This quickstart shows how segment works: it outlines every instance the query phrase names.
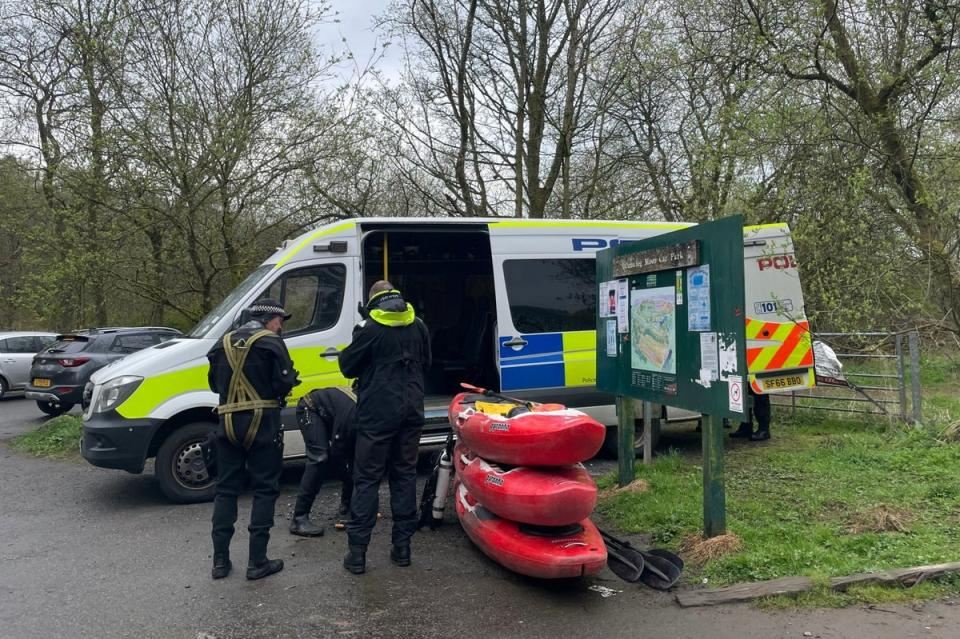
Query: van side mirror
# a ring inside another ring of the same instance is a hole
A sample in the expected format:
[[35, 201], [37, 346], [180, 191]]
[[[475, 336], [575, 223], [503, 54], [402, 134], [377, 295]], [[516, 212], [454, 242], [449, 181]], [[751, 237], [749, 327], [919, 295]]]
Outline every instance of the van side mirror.
[[242, 309], [235, 319], [231, 327], [231, 330], [235, 330], [247, 323], [251, 318], [250, 313], [248, 309]]

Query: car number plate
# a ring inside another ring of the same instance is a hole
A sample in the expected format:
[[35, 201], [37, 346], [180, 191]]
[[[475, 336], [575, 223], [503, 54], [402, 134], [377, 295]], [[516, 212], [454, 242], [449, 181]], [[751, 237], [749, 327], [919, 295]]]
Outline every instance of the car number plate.
[[759, 380], [762, 385], [764, 390], [773, 390], [800, 386], [804, 386], [804, 380], [802, 376], [798, 375], [792, 375], [790, 376], [783, 376], [779, 377], [763, 378]]
[[33, 385], [36, 387], [46, 388], [51, 386], [51, 379], [35, 378], [33, 381]]

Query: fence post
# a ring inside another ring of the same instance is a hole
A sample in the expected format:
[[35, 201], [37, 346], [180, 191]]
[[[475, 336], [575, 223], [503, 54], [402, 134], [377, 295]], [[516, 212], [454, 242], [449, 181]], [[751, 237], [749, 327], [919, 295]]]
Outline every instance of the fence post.
[[914, 423], [920, 423], [922, 419], [921, 390], [920, 383], [919, 339], [918, 331], [913, 331], [909, 333], [908, 342], [910, 352], [911, 364], [912, 400]]
[[898, 381], [899, 404], [900, 410], [900, 417], [903, 422], [908, 422], [907, 409], [906, 382], [904, 374], [904, 368], [903, 335], [898, 333], [895, 339], [897, 361], [896, 366]]

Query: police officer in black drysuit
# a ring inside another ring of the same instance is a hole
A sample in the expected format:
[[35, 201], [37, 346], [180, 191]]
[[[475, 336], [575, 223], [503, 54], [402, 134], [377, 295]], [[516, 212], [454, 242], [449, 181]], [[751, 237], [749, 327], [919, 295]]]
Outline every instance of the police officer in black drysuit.
[[332, 464], [342, 482], [339, 515], [344, 516], [348, 513], [353, 486], [352, 469], [356, 438], [356, 416], [357, 396], [351, 389], [343, 387], [333, 387], [314, 390], [302, 397], [297, 406], [297, 420], [304, 438], [307, 460], [296, 501], [290, 528], [291, 534], [310, 537], [323, 535], [324, 529], [310, 521], [309, 517], [313, 504], [321, 486], [325, 469]]
[[[740, 423], [738, 429], [730, 434], [730, 438], [741, 438], [753, 441], [762, 441], [770, 439], [770, 425], [772, 417], [770, 395], [756, 393], [751, 386], [749, 392], [750, 405], [746, 421]], [[755, 418], [758, 428], [754, 433], [752, 423]]]
[[424, 372], [431, 366], [431, 351], [428, 331], [424, 323], [416, 317], [413, 308], [389, 282], [379, 280], [371, 287], [365, 312], [366, 318], [355, 327], [352, 342], [340, 355], [339, 362], [342, 373], [349, 378], [358, 378], [357, 439], [354, 466], [354, 486], [347, 529], [349, 549], [343, 563], [348, 572], [359, 574], [365, 572], [365, 558], [379, 503], [379, 485], [385, 471], [388, 475], [393, 522], [391, 560], [399, 566], [410, 566], [410, 542], [417, 525], [416, 468], [420, 435], [423, 426]]
[[259, 579], [283, 570], [283, 561], [267, 559], [269, 532], [272, 527], [282, 465], [283, 437], [280, 415], [286, 397], [299, 380], [286, 347], [279, 335], [283, 321], [290, 317], [275, 299], [260, 299], [245, 312], [250, 319], [236, 330], [226, 334], [208, 353], [210, 364], [208, 379], [210, 388], [219, 395], [219, 424], [216, 437], [217, 487], [212, 520], [212, 537], [214, 548], [212, 576], [215, 580], [226, 577], [230, 571], [229, 547], [237, 517], [237, 500], [247, 477], [254, 492], [249, 527], [249, 555], [246, 579]]

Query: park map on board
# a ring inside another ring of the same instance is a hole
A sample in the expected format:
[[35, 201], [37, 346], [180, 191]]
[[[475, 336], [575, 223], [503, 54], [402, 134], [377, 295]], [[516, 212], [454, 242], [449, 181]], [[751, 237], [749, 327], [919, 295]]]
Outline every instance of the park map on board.
[[631, 291], [630, 311], [632, 355], [631, 360], [632, 368], [659, 373], [676, 374], [676, 312], [674, 287], [661, 287], [650, 289], [635, 289]]

